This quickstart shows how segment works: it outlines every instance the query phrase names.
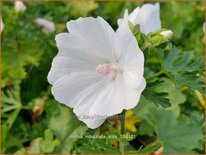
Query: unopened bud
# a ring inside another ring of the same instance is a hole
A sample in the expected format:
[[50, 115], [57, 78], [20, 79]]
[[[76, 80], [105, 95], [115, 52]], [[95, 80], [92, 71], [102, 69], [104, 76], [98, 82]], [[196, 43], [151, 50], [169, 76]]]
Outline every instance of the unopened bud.
[[23, 12], [27, 9], [23, 2], [19, 1], [15, 1], [14, 4], [14, 8], [16, 12]]
[[35, 24], [38, 26], [42, 26], [43, 27], [43, 31], [48, 34], [49, 33], [53, 32], [54, 30], [55, 32], [55, 24], [51, 21], [41, 18], [37, 18], [36, 20], [35, 18]]
[[41, 115], [43, 112], [44, 108], [44, 104], [45, 100], [43, 99], [38, 99], [35, 104], [35, 105], [32, 110], [33, 112], [33, 116], [34, 120], [39, 120]]
[[0, 18], [0, 27], [1, 33], [3, 31], [4, 25], [2, 18]]
[[168, 40], [172, 37], [173, 33], [171, 30], [165, 30], [167, 31], [163, 31], [160, 33], [163, 37], [163, 40], [167, 41]]

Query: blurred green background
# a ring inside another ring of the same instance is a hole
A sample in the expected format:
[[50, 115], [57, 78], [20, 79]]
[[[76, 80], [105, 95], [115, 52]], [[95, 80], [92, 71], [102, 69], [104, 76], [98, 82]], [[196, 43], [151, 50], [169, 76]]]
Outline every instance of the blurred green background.
[[[117, 19], [123, 16], [124, 10], [127, 8], [130, 12], [139, 5], [144, 4], [141, 2], [79, 2], [25, 2], [27, 9], [25, 12], [15, 12], [13, 2], [3, 2], [1, 15], [4, 23], [4, 28], [1, 36], [2, 44], [2, 72], [1, 87], [2, 91], [1, 122], [1, 144], [2, 148], [1, 153], [109, 153], [119, 153], [119, 141], [116, 139], [81, 139], [74, 136], [81, 136], [97, 134], [102, 134], [106, 135], [115, 134], [119, 134], [119, 128], [108, 125], [106, 130], [102, 127], [96, 130], [88, 129], [84, 124], [73, 118], [74, 117], [71, 109], [56, 102], [50, 92], [51, 87], [47, 81], [47, 75], [51, 66], [52, 60], [58, 51], [54, 39], [56, 34], [63, 32], [67, 32], [65, 25], [67, 21], [80, 17], [91, 16], [95, 17], [100, 16], [107, 20], [112, 27], [117, 30]], [[128, 126], [127, 133], [131, 133], [135, 135], [135, 140], [129, 139], [125, 140], [125, 150], [130, 150], [142, 153], [152, 153], [159, 149], [159, 144], [154, 144], [157, 139], [161, 140], [165, 153], [204, 153], [204, 109], [205, 111], [203, 92], [200, 90], [195, 91], [191, 90], [186, 87], [176, 88], [173, 82], [162, 76], [163, 84], [156, 90], [168, 92], [172, 107], [165, 110], [161, 107], [157, 108], [153, 103], [142, 97], [139, 104], [133, 111], [133, 115], [138, 116], [139, 120], [131, 121], [131, 126], [136, 128], [135, 132]], [[192, 51], [192, 59], [195, 60], [203, 56], [204, 50], [204, 35], [203, 28], [205, 7], [203, 2], [160, 2], [162, 27], [166, 29], [171, 29], [174, 34], [171, 42], [181, 51]], [[55, 22], [55, 31], [46, 35], [42, 30], [42, 27], [37, 27], [33, 21], [39, 17]], [[145, 71], [156, 71], [159, 67], [155, 64], [157, 57], [152, 54], [150, 58], [146, 63]], [[203, 65], [199, 72], [204, 72]], [[203, 78], [205, 74], [199, 74]]]

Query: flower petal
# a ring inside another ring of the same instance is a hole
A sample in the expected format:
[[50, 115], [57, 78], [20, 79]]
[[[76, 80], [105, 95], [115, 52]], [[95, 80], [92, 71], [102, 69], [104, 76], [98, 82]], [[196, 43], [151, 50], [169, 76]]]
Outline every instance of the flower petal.
[[[113, 91], [113, 84], [109, 83], [102, 85], [99, 87], [95, 89], [93, 89], [93, 92], [87, 93], [86, 94], [81, 100], [78, 100], [78, 104], [76, 105], [75, 106], [73, 112], [77, 115], [80, 120], [87, 124], [88, 127], [92, 128], [96, 128], [100, 126], [109, 115], [108, 116], [109, 110], [108, 112], [109, 107], [108, 106], [111, 102], [112, 101], [110, 96], [112, 95], [111, 92], [112, 89]], [[116, 114], [116, 112], [112, 112], [112, 114]], [[118, 113], [120, 112], [119, 110]]]
[[135, 107], [139, 102], [139, 101], [141, 94], [145, 88], [146, 86], [146, 82], [144, 78], [142, 78], [141, 82], [138, 88], [139, 89], [134, 89], [133, 91], [133, 89], [129, 91], [129, 89], [126, 91], [125, 91], [127, 102], [125, 108], [125, 109], [129, 110], [127, 109], [131, 109]]
[[119, 61], [122, 66], [123, 71], [123, 75], [128, 85], [133, 88], [138, 88], [138, 87], [141, 83], [143, 75], [144, 69], [144, 57], [143, 53], [140, 49], [137, 42], [128, 25], [128, 21], [125, 17], [124, 20], [120, 26], [119, 27], [116, 33], [119, 40], [119, 44], [121, 52], [121, 56], [119, 60]]
[[91, 71], [91, 69], [94, 70], [100, 64], [111, 61], [113, 59], [115, 59], [116, 45], [115, 33], [106, 21], [100, 17], [96, 18], [88, 17], [86, 18], [80, 18], [74, 21], [71, 21], [67, 23], [70, 33], [62, 33], [56, 36], [55, 41], [56, 39], [58, 50], [59, 48], [59, 53], [53, 61], [51, 69], [49, 73], [48, 78], [49, 83], [54, 84], [57, 80], [63, 76], [71, 73], [76, 71], [77, 72], [87, 69]]
[[66, 75], [61, 78], [55, 82], [55, 83], [52, 87], [52, 93], [55, 99], [61, 103], [63, 103], [72, 108], [77, 104], [78, 104], [78, 100], [81, 100], [87, 93], [91, 93], [93, 89], [97, 89], [102, 83], [109, 79], [103, 78], [95, 73], [96, 72], [76, 72], [74, 73], [69, 74], [71, 75]]
[[141, 7], [137, 18], [133, 22], [134, 25], [139, 24], [140, 24], [140, 28], [141, 32], [142, 32], [147, 35], [148, 34], [150, 33], [158, 30], [161, 29], [160, 11], [160, 9], [159, 2], [154, 5], [150, 4], [146, 4]]
[[[150, 33], [158, 30], [161, 29], [160, 11], [160, 8], [159, 3], [154, 4], [156, 5], [150, 4], [146, 4], [141, 7], [142, 8], [138, 7], [131, 13], [130, 12], [128, 19], [134, 26], [138, 24], [140, 25], [140, 31], [146, 35]], [[118, 19], [118, 26], [120, 26], [123, 20], [124, 19], [120, 19], [122, 18]], [[126, 13], [126, 10], [125, 11]]]
[[79, 108], [75, 107], [74, 112], [78, 115], [80, 115], [86, 111], [87, 115], [90, 116], [95, 116], [108, 117], [122, 112], [123, 109], [130, 109], [136, 106], [140, 98], [141, 94], [141, 93], [144, 89], [146, 85], [144, 78], [142, 80], [140, 87], [137, 89], [132, 89], [128, 87], [123, 78], [120, 74], [116, 80], [115, 80], [106, 86], [105, 86], [95, 94], [93, 96], [92, 94], [83, 100], [84, 104], [83, 108], [82, 106], [81, 108], [82, 104], [79, 104]]
[[103, 18], [99, 17], [95, 18], [91, 17], [86, 17], [88, 18], [79, 18], [76, 20], [72, 20], [67, 23], [67, 27], [70, 33], [77, 36], [86, 42], [87, 42], [93, 46], [96, 50], [93, 54], [97, 53], [102, 55], [102, 57], [106, 57], [106, 59], [110, 60], [114, 59], [115, 55], [115, 50], [116, 52], [115, 45], [115, 33], [113, 29], [111, 27]]
[[[57, 45], [59, 50], [58, 54], [53, 61], [51, 69], [48, 78], [50, 83], [54, 84], [52, 88], [52, 93], [57, 101], [65, 104], [70, 107], [72, 107], [74, 112], [80, 120], [87, 124], [88, 127], [93, 128], [97, 128], [104, 122], [107, 117], [120, 113], [124, 109], [130, 109], [137, 105], [142, 91], [145, 87], [145, 81], [143, 77], [143, 72], [144, 58], [142, 53], [138, 46], [137, 42], [129, 28], [128, 21], [128, 13], [125, 11], [125, 17], [119, 28], [115, 34], [109, 25], [101, 18], [80, 18], [75, 21], [71, 21], [67, 23], [70, 33], [63, 33], [56, 36]], [[95, 68], [102, 63], [112, 63], [115, 61], [119, 66], [120, 70], [115, 71], [115, 75], [114, 78], [102, 76], [96, 73]]]
[[81, 38], [78, 37], [68, 33], [62, 33], [58, 35], [57, 35], [55, 39], [56, 39], [57, 45], [59, 52], [57, 56], [53, 59], [52, 66], [48, 75], [48, 80], [50, 84], [54, 84], [58, 79], [65, 75], [67, 75], [73, 72], [88, 71], [95, 71], [96, 66], [101, 63], [105, 61], [104, 60], [101, 56], [102, 55], [95, 54], [95, 48], [93, 48], [91, 43], [84, 42]]
[[[87, 124], [87, 126], [91, 128], [95, 128], [99, 127], [108, 116], [111, 116], [121, 112], [122, 111], [124, 107], [123, 106], [124, 103], [122, 99], [124, 99], [124, 95], [122, 94], [122, 90], [121, 83], [117, 82], [117, 80], [108, 80], [107, 82], [103, 83], [94, 89], [90, 92], [86, 92], [84, 96], [79, 101], [78, 99], [78, 104], [75, 105], [73, 110], [80, 120]], [[110, 105], [112, 105], [111, 109]]]
[[93, 47], [92, 43], [88, 42], [84, 40], [84, 36], [78, 36], [68, 33], [62, 33], [58, 35], [57, 35], [55, 39], [57, 44], [57, 46], [61, 55], [71, 57], [71, 58], [82, 59], [94, 62], [98, 64], [98, 63], [102, 61], [101, 54], [97, 52], [95, 47]]
[[79, 59], [70, 57], [69, 56], [65, 56], [59, 53], [53, 60], [51, 69], [50, 70], [47, 79], [48, 77], [48, 82], [51, 84], [53, 84], [59, 79], [65, 75], [69, 75], [70, 73], [77, 72], [84, 72], [86, 71], [95, 72], [95, 66], [96, 68], [97, 64], [91, 61], [87, 60], [86, 60], [80, 57]]
[[140, 7], [135, 8], [132, 12], [132, 13], [129, 14], [129, 21], [133, 23], [134, 23], [134, 21], [138, 20], [140, 9]]

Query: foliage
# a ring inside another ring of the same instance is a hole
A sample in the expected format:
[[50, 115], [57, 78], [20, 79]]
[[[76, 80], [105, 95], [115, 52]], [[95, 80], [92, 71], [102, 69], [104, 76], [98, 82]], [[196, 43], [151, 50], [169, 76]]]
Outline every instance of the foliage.
[[[194, 55], [193, 52], [182, 52], [178, 51], [178, 49], [174, 47], [170, 47], [169, 53], [164, 58], [164, 53], [161, 51], [160, 51], [162, 59], [163, 60], [162, 65], [163, 68], [170, 77], [171, 75], [173, 79], [178, 87], [184, 86], [188, 86], [189, 87], [193, 90], [198, 89], [196, 90], [200, 90], [203, 94], [204, 89], [203, 87], [204, 83], [203, 76], [203, 70], [200, 70], [200, 68], [203, 68], [203, 57], [199, 57], [192, 61], [193, 55]], [[194, 80], [195, 78], [195, 82]]]
[[[46, 78], [53, 58], [56, 54], [57, 50], [54, 38], [56, 34], [66, 31], [65, 23], [70, 20], [80, 17], [91, 16], [101, 16], [110, 23], [115, 30], [117, 29], [117, 19], [123, 16], [124, 11], [127, 7], [130, 12], [143, 2], [97, 2], [92, 1], [86, 2], [35, 2], [29, 1], [25, 3], [27, 7], [26, 12], [15, 12], [12, 2], [3, 2], [2, 11], [2, 16], [4, 24], [4, 29], [1, 34], [2, 38], [2, 82], [1, 89], [2, 93], [1, 120], [1, 153], [31, 154], [38, 153], [74, 154], [103, 153], [117, 154], [121, 153], [134, 154], [140, 154], [157, 153], [163, 149], [163, 153], [204, 153], [204, 112], [205, 108], [204, 103], [204, 77], [205, 71], [203, 65], [203, 55], [204, 47], [203, 40], [204, 34], [202, 28], [204, 21], [204, 2], [160, 2], [162, 27], [173, 31], [173, 38], [163, 43], [163, 39], [159, 32], [146, 36], [140, 33], [138, 25], [133, 27], [130, 22], [130, 27], [145, 55], [145, 71], [144, 76], [147, 82], [147, 86], [142, 95], [138, 105], [131, 112], [134, 119], [125, 121], [126, 126], [124, 135], [121, 130], [121, 121], [117, 118], [109, 118], [100, 128], [93, 130], [88, 128], [76, 118], [71, 109], [66, 106], [56, 102], [51, 94], [51, 87], [48, 83]], [[55, 22], [56, 31], [49, 34], [44, 33], [41, 27], [37, 27], [33, 22], [38, 16]], [[96, 135], [100, 138], [91, 138]]]
[[[59, 105], [58, 104], [59, 109], [58, 113], [55, 118], [54, 116], [50, 118], [49, 123], [49, 127], [54, 133], [56, 137], [60, 139], [61, 143], [60, 147], [57, 147], [55, 152], [60, 153], [64, 153], [71, 152], [71, 151], [74, 146], [74, 143], [79, 139], [76, 137], [80, 137], [84, 135], [87, 129], [80, 121], [79, 122], [72, 113], [71, 109], [66, 108]], [[58, 121], [61, 120], [61, 122]]]
[[144, 90], [143, 95], [148, 99], [152, 101], [157, 105], [159, 104], [164, 107], [166, 108], [171, 106], [170, 102], [168, 98], [165, 97], [168, 96], [168, 93], [164, 92], [157, 92], [154, 90], [156, 86], [157, 89], [159, 81], [154, 81], [156, 82], [147, 83], [147, 88]]
[[151, 126], [153, 126], [157, 135], [158, 139], [163, 142], [164, 153], [190, 153], [192, 149], [200, 147], [198, 142], [203, 138], [203, 134], [201, 131], [201, 126], [196, 126], [195, 124], [191, 124], [188, 118], [181, 114], [178, 118], [174, 113], [174, 112], [169, 110], [155, 109], [151, 109], [150, 111], [152, 113], [148, 114], [148, 117], [151, 117], [146, 120], [150, 120]]
[[35, 139], [32, 141], [31, 142], [30, 146], [26, 148], [23, 148], [17, 151], [15, 154], [24, 154], [41, 153], [49, 153], [53, 152], [55, 146], [59, 145], [60, 144], [58, 140], [59, 139], [54, 139], [54, 136], [52, 132], [48, 129], [44, 131], [44, 137], [40, 137]]

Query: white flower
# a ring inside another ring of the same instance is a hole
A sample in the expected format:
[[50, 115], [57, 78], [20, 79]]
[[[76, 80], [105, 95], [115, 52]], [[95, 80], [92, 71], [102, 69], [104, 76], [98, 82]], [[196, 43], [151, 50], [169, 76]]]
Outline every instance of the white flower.
[[[128, 18], [130, 22], [134, 25], [140, 24], [140, 31], [146, 35], [152, 32], [154, 32], [161, 29], [160, 11], [160, 8], [159, 3], [154, 4], [156, 5], [150, 4], [146, 4], [141, 7], [137, 7], [129, 16]], [[119, 26], [122, 21], [122, 19], [120, 19], [118, 20], [118, 24]], [[125, 14], [127, 13], [127, 10], [126, 9]]]
[[168, 40], [172, 37], [173, 33], [171, 30], [166, 30], [159, 33], [163, 36], [164, 40]]
[[67, 22], [67, 27], [70, 33], [62, 33], [56, 36], [57, 45], [59, 52], [52, 62], [52, 66], [48, 76], [49, 83], [52, 84], [52, 93], [56, 100], [72, 108], [74, 113], [77, 115], [80, 120], [87, 124], [88, 128], [98, 128], [105, 120], [108, 117], [122, 112], [123, 109], [130, 109], [136, 106], [139, 100], [141, 93], [144, 89], [146, 84], [143, 74], [144, 68], [144, 56], [138, 45], [136, 40], [129, 28], [127, 20], [124, 20], [116, 32], [111, 27], [103, 18], [100, 17], [96, 18], [89, 17], [85, 18], [81, 18]]
[[23, 12], [27, 9], [23, 2], [21, 1], [15, 1], [14, 4], [14, 8], [16, 12]]
[[43, 27], [43, 31], [48, 34], [49, 33], [53, 32], [54, 30], [55, 32], [55, 24], [51, 21], [41, 18], [37, 18], [36, 20], [35, 18], [35, 24], [38, 26], [42, 26]]
[[0, 26], [1, 32], [2, 32], [4, 28], [4, 24], [2, 18], [0, 18]]

